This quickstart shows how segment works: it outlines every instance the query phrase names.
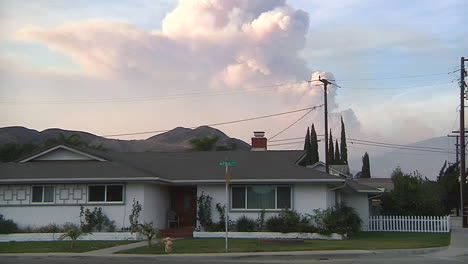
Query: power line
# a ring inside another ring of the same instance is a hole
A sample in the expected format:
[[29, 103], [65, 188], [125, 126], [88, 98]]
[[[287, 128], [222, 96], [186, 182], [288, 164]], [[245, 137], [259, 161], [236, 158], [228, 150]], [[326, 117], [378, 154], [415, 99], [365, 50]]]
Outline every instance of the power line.
[[382, 87], [368, 88], [350, 87], [346, 87], [342, 89], [362, 90], [395, 90], [411, 88], [426, 87], [431, 87], [439, 85], [447, 84], [452, 83], [455, 81], [453, 80], [451, 81], [443, 82], [434, 84], [418, 85], [409, 86], [395, 87]]
[[317, 106], [311, 109], [298, 119], [296, 120], [291, 124], [276, 134], [269, 138], [270, 139], [272, 139], [281, 134], [301, 120], [311, 112], [317, 108], [324, 106], [322, 105], [324, 104]]
[[446, 150], [448, 151], [441, 151], [425, 149], [409, 148], [402, 147], [398, 147], [382, 145], [374, 144], [370, 143], [354, 142], [351, 141], [350, 143], [353, 144], [367, 145], [370, 146], [387, 148], [398, 149], [406, 150], [419, 151], [426, 152], [441, 153], [445, 154], [446, 153], [455, 154]]
[[[368, 143], [372, 143], [378, 145], [385, 145], [397, 147], [415, 148], [419, 149], [436, 150], [444, 150], [446, 149], [440, 148], [430, 147], [422, 146], [418, 146], [406, 145], [391, 143], [375, 141], [372, 141], [359, 139], [347, 137], [347, 140], [361, 142]], [[286, 141], [291, 140], [304, 139], [304, 137], [296, 137], [292, 138], [289, 138], [277, 140], [270, 141], [268, 142], [273, 142]], [[320, 137], [324, 135], [316, 135]], [[336, 139], [339, 141], [340, 141], [340, 139]]]
[[[297, 137], [295, 138], [290, 138], [275, 140], [268, 140], [268, 142], [276, 142], [285, 141], [294, 140], [303, 139], [304, 141], [305, 137]], [[316, 135], [319, 137], [323, 137], [325, 135]]]
[[[273, 146], [288, 145], [295, 144], [304, 143], [304, 140], [300, 141], [290, 142], [284, 143], [272, 144], [268, 144], [268, 146]], [[318, 141], [317, 139], [317, 142], [321, 142], [322, 140], [323, 139], [319, 139]]]
[[426, 74], [418, 75], [398, 76], [394, 77], [374, 78], [370, 78], [350, 79], [339, 79], [335, 81], [362, 81], [385, 80], [400, 79], [417, 78], [433, 76], [437, 76], [451, 74], [460, 71], [460, 69], [457, 70], [448, 72], [436, 73]]
[[[168, 95], [154, 95], [134, 97], [108, 98], [99, 98], [92, 100], [78, 100], [72, 101], [60, 100], [52, 101], [54, 100], [22, 101], [17, 102], [13, 101], [0, 101], [0, 104], [7, 105], [43, 104], [88, 104], [111, 103], [145, 101], [152, 101], [178, 99], [191, 98], [210, 96], [217, 96], [234, 95], [258, 92], [273, 91], [272, 87], [277, 87], [295, 85], [315, 82], [320, 80], [311, 80], [309, 81], [304, 81], [257, 86], [251, 89], [246, 89], [238, 88], [223, 92], [217, 92], [213, 93], [208, 90], [203, 90], [199, 92], [184, 93]], [[419, 85], [399, 87], [379, 87], [369, 88], [347, 87], [344, 89], [355, 89], [372, 90], [401, 89], [421, 87], [428, 87], [450, 83], [454, 83], [452, 81], [426, 85]], [[382, 80], [391, 79], [393, 78], [375, 78], [371, 79], [360, 79], [338, 80], [329, 80], [332, 81], [349, 81], [372, 80]], [[436, 75], [443, 75], [441, 74], [427, 74], [425, 75], [406, 76], [398, 77], [394, 77], [393, 79], [398, 79]], [[334, 83], [329, 83], [339, 88], [343, 88], [335, 83]], [[448, 73], [453, 73], [460, 70], [456, 70]]]
[[424, 149], [435, 150], [443, 150], [442, 148], [426, 147], [417, 146], [405, 145], [398, 144], [388, 143], [373, 141], [363, 140], [351, 138], [347, 138], [348, 140], [353, 141], [363, 142], [368, 143], [372, 143], [376, 144], [393, 146], [400, 147], [418, 148]]
[[[119, 98], [100, 98], [93, 100], [88, 100], [66, 101], [62, 100], [58, 101], [35, 101], [11, 102], [6, 101], [0, 102], [0, 104], [11, 105], [34, 104], [85, 104], [108, 103], [130, 102], [139, 101], [155, 101], [162, 100], [179, 99], [199, 97], [212, 96], [216, 96], [233, 95], [251, 93], [257, 92], [274, 91], [270, 88], [275, 87], [287, 86], [301, 84], [305, 84], [309, 82], [305, 81], [302, 81], [300, 82], [286, 83], [261, 86], [251, 89], [244, 89], [240, 88], [236, 89], [231, 89], [230, 91], [216, 92], [211, 92], [208, 90], [202, 90], [202, 92], [183, 93], [177, 94], [157, 96], [158, 95], [144, 96], [135, 97]], [[237, 92], [231, 92], [233, 91], [239, 91]]]
[[[377, 150], [372, 150], [373, 152], [375, 151], [384, 153], [387, 155], [412, 155], [419, 156], [436, 155], [440, 155], [441, 153], [436, 152], [437, 153], [431, 152], [417, 153], [409, 152], [393, 151], [389, 152], [385, 150], [381, 150], [375, 149]], [[353, 149], [357, 149], [369, 151], [368, 150], [367, 148], [359, 147], [358, 147], [354, 145], [347, 146]], [[450, 154], [451, 153], [446, 153], [448, 154]], [[442, 153], [442, 154], [446, 154], [444, 153]]]
[[[366, 146], [382, 147], [387, 148], [407, 150], [418, 151], [431, 152], [438, 153], [442, 153], [455, 154], [448, 150], [441, 148], [430, 147], [418, 146], [405, 145], [389, 143], [373, 141], [356, 139], [354, 138], [347, 138], [351, 144], [368, 145]], [[270, 145], [271, 146], [284, 145], [291, 144], [295, 144], [299, 142], [304, 142], [303, 139], [302, 141], [292, 142], [283, 143]], [[302, 137], [300, 138], [291, 138], [278, 140], [275, 142], [282, 141], [286, 141], [291, 140], [302, 139]], [[340, 141], [339, 139], [336, 140]]]
[[[291, 111], [284, 112], [268, 115], [250, 118], [243, 119], [224, 122], [209, 124], [205, 125], [208, 126], [218, 126], [236, 123], [255, 120], [284, 115], [315, 109], [321, 106], [312, 106], [314, 107], [310, 107]], [[103, 135], [103, 137], [108, 137], [125, 136], [134, 135], [149, 134], [166, 132], [172, 130], [170, 129], [166, 130], [159, 130], [140, 132], [127, 133], [117, 134]], [[194, 126], [188, 128], [194, 129], [202, 125], [197, 125], [199, 126]]]

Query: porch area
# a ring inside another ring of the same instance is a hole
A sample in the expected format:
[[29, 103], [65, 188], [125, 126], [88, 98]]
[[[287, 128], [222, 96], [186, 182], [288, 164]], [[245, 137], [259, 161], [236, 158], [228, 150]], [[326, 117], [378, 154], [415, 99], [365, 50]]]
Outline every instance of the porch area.
[[160, 231], [163, 237], [172, 237], [176, 238], [187, 237], [193, 237], [193, 232], [196, 226], [197, 200], [197, 186], [174, 186], [169, 189], [170, 197], [170, 209], [167, 213], [166, 217], [167, 221], [166, 228]]

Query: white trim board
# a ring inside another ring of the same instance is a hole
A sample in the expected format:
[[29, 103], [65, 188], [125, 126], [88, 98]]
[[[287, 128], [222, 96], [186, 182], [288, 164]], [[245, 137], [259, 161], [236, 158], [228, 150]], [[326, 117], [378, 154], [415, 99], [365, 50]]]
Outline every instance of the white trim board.
[[18, 162], [22, 163], [34, 160], [40, 157], [51, 153], [57, 150], [62, 149], [66, 150], [74, 154], [77, 154], [84, 157], [88, 159], [99, 161], [106, 161], [106, 160], [90, 154], [83, 152], [67, 146], [63, 145], [60, 145], [56, 146], [41, 152], [37, 154], [24, 159]]

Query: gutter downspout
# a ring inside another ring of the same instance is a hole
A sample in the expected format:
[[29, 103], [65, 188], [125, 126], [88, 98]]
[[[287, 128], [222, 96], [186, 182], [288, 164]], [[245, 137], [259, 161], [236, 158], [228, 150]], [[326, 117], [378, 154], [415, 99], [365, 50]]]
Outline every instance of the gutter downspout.
[[368, 198], [368, 200], [369, 200], [383, 196], [384, 192], [383, 192], [379, 194]]
[[[327, 191], [332, 191], [346, 187], [347, 183], [346, 185], [346, 180], [343, 185], [330, 189]], [[337, 207], [338, 203], [337, 198], [337, 194], [335, 191], [335, 204]], [[340, 198], [338, 199], [340, 200], [339, 202], [340, 204], [342, 199], [341, 197], [341, 193], [338, 193]]]
[[346, 180], [342, 186], [340, 186], [327, 190], [330, 191], [331, 191], [339, 189], [346, 187], [347, 183], [346, 185]]

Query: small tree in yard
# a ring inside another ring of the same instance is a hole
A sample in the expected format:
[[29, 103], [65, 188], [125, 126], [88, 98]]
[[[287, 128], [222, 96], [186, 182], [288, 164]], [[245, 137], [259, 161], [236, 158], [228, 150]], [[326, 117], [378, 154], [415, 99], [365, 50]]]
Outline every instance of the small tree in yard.
[[138, 230], [138, 220], [142, 207], [140, 203], [139, 203], [134, 197], [133, 202], [131, 213], [129, 216], [130, 228], [131, 233], [139, 231]]
[[59, 238], [59, 240], [64, 240], [62, 239], [70, 238], [71, 240], [71, 248], [75, 248], [76, 246], [76, 240], [81, 236], [85, 234], [78, 226], [72, 223], [66, 223], [64, 226], [64, 234], [62, 234]]
[[197, 200], [197, 209], [198, 207], [197, 215], [197, 219], [199, 222], [201, 227], [205, 230], [209, 229], [213, 224], [211, 217], [211, 203], [212, 199], [209, 195], [205, 195], [203, 191], [201, 195]]
[[445, 215], [444, 208], [446, 205], [442, 203], [445, 202], [442, 195], [443, 194], [441, 186], [436, 182], [424, 178], [416, 171], [413, 173], [403, 173], [400, 168], [396, 168], [392, 174], [392, 181], [394, 185], [394, 189], [387, 193], [386, 192], [382, 198], [382, 214], [389, 215], [420, 216], [440, 216]]
[[144, 236], [145, 236], [148, 244], [148, 248], [152, 246], [152, 239], [156, 237], [159, 233], [159, 231], [153, 227], [153, 223], [152, 222], [150, 223], [139, 224], [140, 227], [138, 231]]

